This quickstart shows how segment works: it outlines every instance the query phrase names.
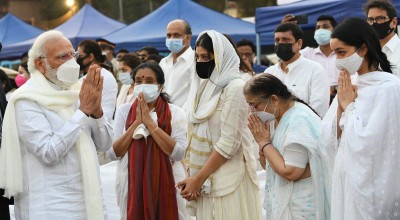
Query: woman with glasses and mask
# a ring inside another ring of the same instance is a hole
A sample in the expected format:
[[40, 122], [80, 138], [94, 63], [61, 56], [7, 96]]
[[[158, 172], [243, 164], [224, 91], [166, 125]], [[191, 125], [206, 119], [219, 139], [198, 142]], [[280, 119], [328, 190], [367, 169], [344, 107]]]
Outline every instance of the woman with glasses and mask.
[[261, 219], [261, 208], [258, 190], [258, 180], [256, 174], [256, 162], [252, 149], [251, 134], [246, 125], [247, 121], [248, 109], [242, 90], [244, 83], [239, 74], [239, 59], [234, 48], [225, 36], [215, 31], [207, 31], [201, 33], [197, 39], [195, 51], [196, 61], [196, 74], [192, 82], [187, 103], [187, 109], [189, 121], [188, 149], [186, 150], [185, 161], [189, 168], [189, 177], [178, 183], [182, 197], [189, 201], [187, 205], [189, 214], [195, 216], [197, 220], [220, 219], [218, 220], [231, 219], [254, 220]]
[[330, 43], [331, 47], [337, 54], [336, 65], [340, 71], [337, 96], [324, 119], [325, 128], [324, 132], [327, 148], [335, 158], [332, 180], [332, 214], [331, 219], [335, 220], [344, 219], [396, 219], [396, 213], [399, 213], [400, 191], [400, 176], [398, 172], [400, 151], [399, 145], [400, 141], [400, 120], [397, 116], [400, 111], [400, 80], [391, 73], [391, 65], [381, 50], [378, 36], [366, 21], [356, 18], [350, 18], [338, 25], [333, 31]]
[[135, 97], [133, 95], [134, 85], [134, 81], [132, 75], [133, 70], [142, 63], [141, 58], [137, 55], [133, 53], [127, 53], [119, 59], [118, 63], [119, 65], [119, 72], [118, 77], [119, 81], [123, 84], [118, 95], [117, 99], [116, 110], [121, 105], [125, 103], [130, 103], [132, 104]]
[[267, 219], [281, 220], [292, 219], [329, 219], [329, 168], [325, 158], [321, 152], [322, 148], [320, 132], [321, 120], [316, 112], [304, 102], [294, 96], [280, 80], [271, 74], [259, 74], [247, 82], [243, 91], [252, 112], [248, 119], [248, 125], [259, 147], [260, 160], [261, 164], [266, 170], [266, 178], [264, 208], [266, 209]]
[[133, 71], [134, 83], [135, 87], [133, 93], [136, 98], [133, 104], [127, 103], [121, 105], [116, 114], [114, 128], [115, 141], [113, 145], [113, 158], [121, 158], [127, 155], [127, 162], [118, 168], [120, 173], [117, 179], [117, 195], [122, 219], [161, 219], [172, 220], [183, 219], [178, 212], [176, 190], [172, 169], [172, 161], [179, 161], [183, 159], [185, 149], [187, 145], [187, 122], [184, 111], [173, 104], [169, 104], [167, 95], [161, 92], [165, 81], [163, 72], [159, 64], [148, 62], [140, 65]]

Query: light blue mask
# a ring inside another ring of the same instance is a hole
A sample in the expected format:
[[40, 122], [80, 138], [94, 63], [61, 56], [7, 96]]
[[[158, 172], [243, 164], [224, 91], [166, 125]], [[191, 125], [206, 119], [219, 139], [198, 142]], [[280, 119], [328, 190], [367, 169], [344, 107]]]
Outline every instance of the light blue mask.
[[123, 84], [126, 85], [130, 85], [134, 83], [133, 79], [131, 77], [131, 73], [129, 72], [120, 72], [118, 76], [119, 81]]
[[329, 30], [324, 29], [320, 29], [315, 31], [314, 38], [319, 45], [326, 45], [330, 43], [331, 33], [331, 31]]
[[171, 39], [166, 39], [166, 46], [171, 52], [175, 53], [179, 53], [184, 48], [183, 43], [183, 39], [169, 38]]

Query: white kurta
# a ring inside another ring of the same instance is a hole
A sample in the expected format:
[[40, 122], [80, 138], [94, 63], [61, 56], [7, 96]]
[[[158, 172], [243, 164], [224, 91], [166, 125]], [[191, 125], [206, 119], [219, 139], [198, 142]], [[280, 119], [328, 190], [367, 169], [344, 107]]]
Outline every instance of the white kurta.
[[[354, 77], [358, 90], [358, 95], [354, 102], [347, 107], [340, 120], [340, 125], [342, 129], [342, 133], [334, 164], [334, 169], [332, 183], [332, 205], [331, 214], [332, 220], [355, 219], [397, 219], [400, 214], [399, 204], [400, 200], [400, 176], [398, 172], [400, 165], [400, 150], [399, 146], [400, 140], [400, 118], [396, 117], [400, 109], [400, 79], [389, 73], [376, 71]], [[335, 147], [331, 142], [326, 146]], [[337, 132], [328, 132], [332, 135]]]
[[398, 35], [396, 33], [382, 48], [382, 52], [383, 52], [386, 54], [387, 58], [390, 62], [392, 66], [392, 73], [397, 76], [400, 77], [400, 39]]
[[101, 151], [106, 151], [111, 146], [113, 134], [111, 125], [104, 116], [97, 120], [89, 118], [81, 111], [77, 110], [70, 119], [65, 122], [56, 112], [48, 110], [40, 106], [35, 102], [27, 100], [18, 100], [15, 105], [17, 124], [22, 153], [23, 179], [24, 192], [15, 196], [15, 211], [16, 219], [21, 220], [35, 219], [46, 220], [52, 220], [61, 217], [66, 220], [82, 220], [86, 219], [85, 201], [82, 182], [80, 165], [75, 147], [75, 143], [82, 132], [86, 132], [92, 147], [95, 155], [95, 147]]

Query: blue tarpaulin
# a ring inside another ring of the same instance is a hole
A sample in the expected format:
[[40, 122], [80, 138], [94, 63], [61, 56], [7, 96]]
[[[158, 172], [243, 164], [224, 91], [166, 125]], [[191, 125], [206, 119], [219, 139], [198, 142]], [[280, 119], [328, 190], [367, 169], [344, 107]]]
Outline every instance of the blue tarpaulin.
[[[273, 45], [273, 32], [280, 23], [283, 17], [287, 14], [301, 15], [305, 14], [308, 15], [308, 24], [300, 26], [304, 29], [314, 29], [317, 19], [321, 15], [331, 15], [339, 22], [346, 18], [353, 17], [367, 18], [363, 10], [363, 6], [368, 1], [364, 0], [307, 0], [303, 1], [285, 5], [265, 7], [257, 8], [255, 17], [256, 23], [256, 32], [259, 33], [266, 34], [266, 37], [261, 37], [261, 45]], [[400, 1], [392, 1], [396, 8], [398, 13], [400, 12]]]
[[0, 42], [5, 46], [15, 43], [23, 41], [37, 36], [43, 32], [44, 31], [40, 29], [28, 24], [25, 22], [16, 17], [10, 13], [7, 13], [5, 16], [0, 19]]
[[150, 14], [120, 30], [104, 37], [106, 39], [117, 44], [117, 48], [125, 48], [132, 51], [137, 50], [144, 46], [153, 46], [160, 50], [167, 50], [165, 45], [166, 31], [166, 27], [169, 22], [175, 19], [184, 19], [191, 25], [193, 34], [192, 39], [192, 44], [194, 43], [199, 33], [205, 30], [209, 30], [211, 29], [230, 35], [235, 41], [244, 38], [255, 40], [255, 28], [254, 24], [237, 19], [202, 6], [190, 0], [170, 0]]
[[[71, 18], [64, 23], [54, 29], [61, 31], [66, 37], [70, 39], [75, 49], [80, 41], [87, 39], [96, 39], [115, 31], [126, 26], [126, 25], [110, 18], [102, 14], [93, 8], [89, 3], [83, 6], [80, 11]], [[3, 50], [0, 54], [0, 59], [5, 58], [18, 57], [23, 53], [29, 50], [35, 39], [31, 39], [26, 41], [7, 46], [4, 46]]]

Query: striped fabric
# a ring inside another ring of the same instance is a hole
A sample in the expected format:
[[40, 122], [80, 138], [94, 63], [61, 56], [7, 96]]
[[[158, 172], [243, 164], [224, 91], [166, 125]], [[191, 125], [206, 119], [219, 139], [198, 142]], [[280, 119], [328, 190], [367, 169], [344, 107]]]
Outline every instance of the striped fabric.
[[[127, 219], [156, 220], [154, 219], [170, 220], [174, 220], [178, 219], [178, 213], [175, 184], [172, 171], [172, 166], [168, 155], [165, 155], [150, 135], [147, 140], [143, 138], [138, 140], [133, 140], [128, 154], [129, 158], [128, 167], [129, 173]], [[155, 108], [158, 118], [158, 127], [171, 136], [172, 129], [171, 124], [171, 113], [167, 101], [159, 97]], [[135, 101], [132, 106], [127, 118], [126, 125], [127, 129], [135, 120], [137, 101]]]

